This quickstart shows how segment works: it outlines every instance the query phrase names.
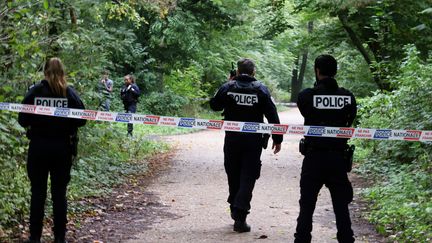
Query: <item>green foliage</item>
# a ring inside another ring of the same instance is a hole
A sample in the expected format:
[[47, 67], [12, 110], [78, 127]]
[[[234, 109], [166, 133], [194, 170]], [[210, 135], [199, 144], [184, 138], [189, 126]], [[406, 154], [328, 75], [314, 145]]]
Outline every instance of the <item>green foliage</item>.
[[87, 136], [81, 136], [79, 149], [80, 155], [73, 167], [71, 184], [69, 188], [69, 197], [74, 200], [89, 196], [99, 195], [103, 193], [109, 193], [113, 185], [121, 184], [126, 175], [145, 172], [147, 169], [145, 161], [151, 155], [157, 152], [162, 152], [166, 150], [166, 145], [148, 138], [146, 134], [139, 129], [135, 129], [135, 139], [126, 136], [126, 125], [106, 123], [97, 123], [95, 124], [90, 124], [79, 131]]
[[131, 2], [121, 2], [117, 1], [119, 2], [106, 2], [105, 5], [106, 10], [107, 8], [108, 14], [108, 19], [113, 19], [120, 20], [127, 19], [133, 23], [136, 28], [140, 27], [142, 23], [147, 23], [147, 22], [144, 17], [140, 16], [135, 7], [133, 6], [136, 5], [133, 1]]
[[386, 235], [390, 235], [390, 238], [406, 242], [429, 242], [432, 238], [432, 201], [430, 200], [432, 196], [432, 184], [430, 174], [424, 171], [419, 165], [405, 165], [392, 169], [387, 174], [387, 179], [385, 183], [373, 187], [364, 191], [365, 198], [373, 203], [372, 211], [368, 216], [369, 220], [377, 225], [378, 232]]
[[0, 229], [12, 223], [17, 223], [28, 210], [27, 208], [29, 189], [29, 184], [26, 178], [26, 170], [25, 166], [26, 156], [26, 141], [21, 140], [21, 137], [24, 131], [15, 120], [16, 114], [11, 117], [7, 112], [0, 112], [0, 154], [2, 155], [0, 161], [0, 198], [6, 199], [0, 201]]
[[200, 98], [205, 96], [205, 94], [202, 90], [202, 85], [200, 75], [202, 72], [202, 68], [195, 66], [191, 66], [183, 70], [173, 70], [169, 76], [165, 78], [165, 88], [172, 91], [177, 95], [189, 99]]
[[[371, 213], [369, 217], [377, 226], [380, 233], [391, 234], [394, 239], [409, 242], [430, 242], [432, 229], [431, 205], [432, 191], [431, 177], [432, 171], [432, 144], [428, 143], [397, 141], [356, 141], [357, 145], [364, 149], [360, 154], [364, 162], [360, 167], [358, 171], [378, 179], [377, 184], [370, 189], [365, 191], [365, 195], [373, 204]], [[419, 53], [414, 46], [410, 45], [405, 48], [407, 56], [400, 65], [400, 74], [393, 79], [392, 83], [396, 89], [391, 92], [378, 92], [372, 97], [364, 100], [360, 103], [362, 107], [359, 121], [361, 127], [424, 130], [432, 130], [432, 109], [429, 104], [432, 84], [431, 75], [432, 71], [431, 62], [424, 62], [420, 60]]]
[[[338, 80], [341, 86], [348, 88], [361, 98], [359, 122], [361, 127], [369, 127], [432, 130], [432, 109], [430, 105], [432, 62], [428, 57], [431, 46], [431, 6], [428, 1], [400, 0], [341, 0], [337, 1], [323, 0], [215, 0], [207, 1], [185, 0], [129, 1], [93, 0], [30, 0], [0, 1], [0, 102], [20, 102], [29, 85], [43, 78], [42, 67], [47, 57], [59, 56], [65, 64], [69, 83], [75, 87], [89, 109], [97, 109], [101, 93], [95, 88], [103, 70], [108, 69], [115, 83], [111, 110], [122, 111], [123, 107], [118, 95], [124, 74], [134, 74], [143, 93], [138, 106], [139, 112], [158, 115], [194, 116], [199, 114], [209, 118], [220, 119], [220, 113], [208, 112], [208, 104], [197, 99], [211, 96], [226, 79], [232, 63], [245, 56], [254, 59], [257, 65], [257, 78], [265, 83], [279, 102], [290, 100], [291, 77], [297, 58], [308, 52], [304, 86], [311, 86], [315, 79], [312, 66], [314, 57], [323, 53], [333, 54], [339, 62]], [[371, 177], [385, 178], [386, 183], [378, 183], [365, 194], [376, 205], [370, 217], [383, 233], [393, 232], [395, 239], [403, 241], [421, 241], [427, 238], [430, 209], [430, 175], [431, 144], [390, 141], [357, 141], [359, 154], [365, 161], [358, 170]], [[153, 135], [182, 133], [192, 131], [160, 127], [136, 126], [137, 138], [131, 141], [126, 137], [125, 125], [89, 122], [88, 126], [81, 130], [80, 157], [74, 166], [70, 192], [74, 213], [82, 209], [75, 201], [87, 196], [104, 194], [116, 183], [121, 183], [124, 176], [146, 169], [146, 164], [137, 162], [145, 159], [152, 153], [165, 150], [166, 146], [151, 139]], [[0, 198], [9, 198], [0, 202], [0, 227], [16, 226], [28, 213], [28, 183], [25, 170], [27, 141], [24, 136], [24, 130], [16, 123], [16, 114], [0, 113]], [[384, 81], [390, 84], [387, 92], [377, 91]], [[313, 30], [307, 28], [313, 22]], [[423, 219], [415, 223], [414, 218]], [[402, 193], [395, 193], [399, 187]], [[414, 188], [417, 182], [422, 185]]]
[[163, 115], [170, 115], [181, 116], [181, 109], [189, 102], [188, 99], [174, 93], [173, 91], [168, 90], [162, 93], [156, 92], [151, 93], [141, 102], [144, 106], [146, 110], [152, 114]]

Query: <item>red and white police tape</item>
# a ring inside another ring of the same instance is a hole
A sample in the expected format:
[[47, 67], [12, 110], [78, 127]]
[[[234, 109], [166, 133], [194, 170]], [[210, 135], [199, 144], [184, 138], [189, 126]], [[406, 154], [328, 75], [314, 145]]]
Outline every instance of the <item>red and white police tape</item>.
[[0, 110], [19, 112], [50, 116], [72, 118], [99, 121], [116, 122], [152, 125], [187, 128], [218, 130], [254, 133], [263, 133], [287, 135], [299, 135], [321, 137], [346, 138], [356, 138], [378, 140], [392, 140], [415, 141], [432, 141], [432, 131], [410, 130], [377, 129], [359, 128], [335, 127], [311, 126], [280, 124], [270, 124], [250, 122], [244, 122], [220, 120], [214, 120], [194, 118], [174, 117], [126, 113], [75, 109], [65, 108], [60, 108], [0, 102]]

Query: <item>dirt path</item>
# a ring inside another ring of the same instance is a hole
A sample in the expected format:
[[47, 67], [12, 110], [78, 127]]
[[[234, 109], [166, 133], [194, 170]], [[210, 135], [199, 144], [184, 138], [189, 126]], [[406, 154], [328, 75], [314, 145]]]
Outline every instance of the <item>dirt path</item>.
[[[150, 195], [157, 201], [155, 205], [159, 205], [154, 213], [138, 213], [127, 224], [132, 227], [142, 221], [146, 221], [148, 227], [143, 227], [136, 236], [128, 235], [122, 239], [133, 237], [128, 242], [250, 242], [258, 241], [279, 242], [292, 242], [299, 208], [298, 204], [299, 194], [299, 179], [302, 157], [298, 152], [299, 136], [285, 136], [281, 154], [273, 155], [270, 150], [264, 150], [262, 158], [263, 164], [261, 178], [257, 181], [252, 202], [252, 209], [247, 221], [252, 227], [252, 232], [239, 234], [232, 231], [232, 221], [229, 215], [229, 208], [226, 202], [228, 189], [223, 164], [223, 154], [222, 150], [224, 133], [216, 131], [205, 131], [197, 133], [169, 137], [168, 140], [176, 145], [178, 150], [172, 159], [172, 164], [171, 168], [153, 181], [145, 190]], [[335, 221], [328, 190], [323, 188], [319, 197], [314, 217], [313, 242], [336, 242], [335, 238], [336, 232]], [[356, 234], [357, 242], [383, 242], [381, 238], [374, 233], [373, 228], [358, 217], [359, 206], [356, 201], [351, 208], [353, 212], [353, 227]], [[303, 120], [297, 109], [292, 109], [286, 112], [281, 113], [281, 122], [288, 124], [301, 124]]]

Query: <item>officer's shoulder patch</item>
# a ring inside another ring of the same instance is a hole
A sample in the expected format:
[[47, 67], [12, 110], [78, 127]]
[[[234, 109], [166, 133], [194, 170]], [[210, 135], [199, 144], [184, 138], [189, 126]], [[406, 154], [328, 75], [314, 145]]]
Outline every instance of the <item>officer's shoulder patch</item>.
[[33, 89], [42, 88], [43, 87], [43, 83], [41, 82], [37, 82], [39, 83], [34, 83], [31, 85], [30, 85], [28, 89], [30, 90]]

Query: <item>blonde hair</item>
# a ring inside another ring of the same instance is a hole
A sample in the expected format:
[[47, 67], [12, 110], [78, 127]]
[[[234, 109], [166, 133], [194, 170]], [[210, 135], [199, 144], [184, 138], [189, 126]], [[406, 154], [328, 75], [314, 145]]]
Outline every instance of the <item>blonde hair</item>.
[[53, 93], [59, 96], [61, 96], [66, 97], [67, 85], [68, 87], [67, 82], [66, 80], [64, 67], [60, 59], [55, 57], [54, 58], [50, 58], [45, 64], [44, 68], [44, 72], [45, 78], [46, 78]]

